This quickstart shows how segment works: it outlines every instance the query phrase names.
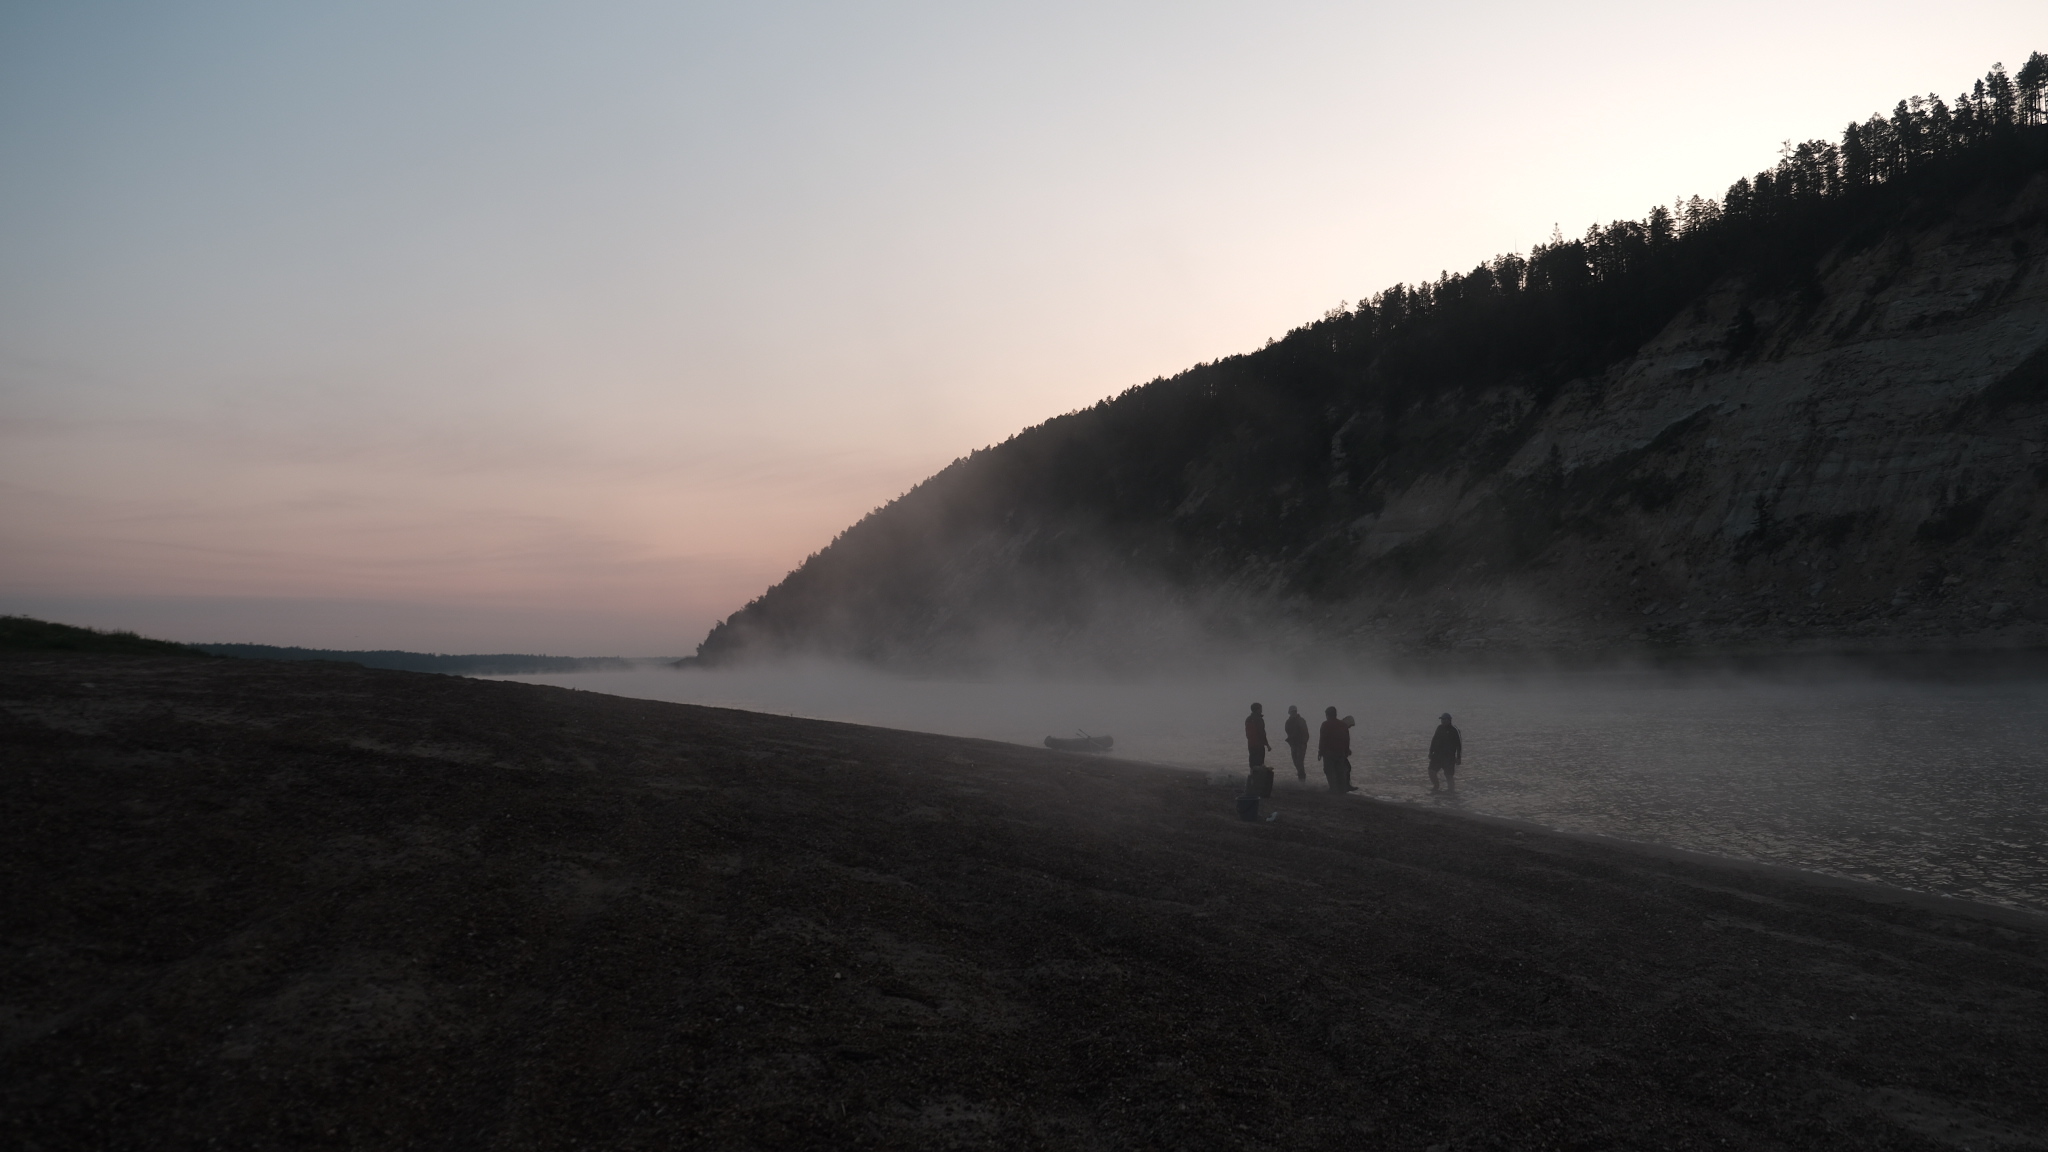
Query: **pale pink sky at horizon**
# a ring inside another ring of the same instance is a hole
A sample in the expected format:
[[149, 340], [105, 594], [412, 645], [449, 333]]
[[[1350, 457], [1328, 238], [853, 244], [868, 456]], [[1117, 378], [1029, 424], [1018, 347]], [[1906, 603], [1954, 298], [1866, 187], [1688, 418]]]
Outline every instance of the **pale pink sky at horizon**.
[[1808, 4], [1735, 2], [1711, 11], [1622, 4], [685, 4], [40, 5], [0, 12], [0, 401], [0, 610], [184, 639], [450, 651], [677, 654], [860, 516], [969, 450], [1157, 376], [1256, 346], [1339, 302], [1479, 260], [1727, 184], [1775, 160], [1780, 140], [1827, 136], [1913, 92], [1953, 95], [1990, 67], [2048, 47], [2048, 9], [2018, 2]]

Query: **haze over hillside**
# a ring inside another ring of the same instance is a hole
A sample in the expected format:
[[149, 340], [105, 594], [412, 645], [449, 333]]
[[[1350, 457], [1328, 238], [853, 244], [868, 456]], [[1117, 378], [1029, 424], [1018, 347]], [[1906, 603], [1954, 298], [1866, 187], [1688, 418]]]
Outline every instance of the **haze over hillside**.
[[1918, 96], [1829, 140], [1789, 146], [1777, 167], [1736, 182], [1720, 200], [1694, 198], [1424, 283], [1337, 308], [1260, 349], [1152, 382], [963, 458], [849, 529], [705, 639], [706, 663], [797, 651], [934, 666], [1004, 660], [1142, 662], [1243, 643], [1361, 655], [1458, 647], [1555, 651], [1653, 645], [1765, 647], [2044, 642], [2048, 599], [2035, 565], [2048, 526], [2048, 58], [2036, 52], [2013, 77], [1998, 68], [1953, 100]]

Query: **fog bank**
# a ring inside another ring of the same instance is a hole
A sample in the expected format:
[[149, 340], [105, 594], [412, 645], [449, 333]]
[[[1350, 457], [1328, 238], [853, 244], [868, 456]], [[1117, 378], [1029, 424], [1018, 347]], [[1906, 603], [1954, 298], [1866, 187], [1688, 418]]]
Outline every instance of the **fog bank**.
[[[2048, 739], [2048, 678], [2014, 673], [1940, 679], [1861, 674], [1617, 671], [1411, 675], [1354, 672], [1317, 678], [1257, 670], [1157, 678], [912, 678], [819, 662], [716, 671], [656, 669], [510, 678], [630, 696], [746, 709], [1037, 745], [1048, 735], [1113, 735], [1117, 757], [1199, 770], [1233, 789], [1246, 767], [1240, 723], [1251, 701], [1263, 703], [1275, 734], [1290, 703], [1314, 719], [1329, 704], [1356, 718], [1354, 766], [1363, 794], [1397, 802], [1442, 804], [1551, 826], [1794, 866], [1946, 894], [2048, 910], [2048, 852], [2043, 851], [2048, 772], [2038, 751]], [[1429, 795], [1424, 764], [1436, 715], [1450, 711], [1464, 734], [1466, 761], [1456, 798]], [[1290, 790], [1322, 785], [1312, 757], [1306, 782], [1297, 781], [1282, 747], [1268, 761], [1281, 766], [1276, 801], [1284, 816]]]

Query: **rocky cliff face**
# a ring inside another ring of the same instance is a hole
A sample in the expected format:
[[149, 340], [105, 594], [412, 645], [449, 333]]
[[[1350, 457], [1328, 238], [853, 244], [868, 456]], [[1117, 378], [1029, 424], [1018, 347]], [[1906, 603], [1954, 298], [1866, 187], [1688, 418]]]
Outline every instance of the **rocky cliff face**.
[[1497, 514], [1518, 493], [1554, 489], [1550, 511], [1567, 530], [1517, 571], [1448, 581], [1456, 590], [1434, 629], [1389, 616], [1382, 630], [1391, 642], [1518, 643], [1556, 647], [1629, 640], [1694, 641], [2048, 639], [2043, 545], [2048, 545], [2048, 235], [2048, 181], [2038, 177], [2013, 196], [1975, 196], [1937, 219], [1831, 253], [1802, 285], [1763, 294], [1731, 280], [1684, 309], [1661, 333], [1605, 375], [1569, 386], [1513, 458], [1493, 477], [1454, 473], [1400, 494], [1359, 535], [1362, 552], [1437, 547], [1453, 555], [1482, 552], [1489, 503]]
[[[1320, 398], [1316, 439], [1279, 443], [1252, 430], [1130, 480], [1120, 472], [1192, 399], [1141, 393], [1038, 430], [960, 462], [864, 522], [712, 634], [702, 651], [707, 660], [799, 648], [887, 661], [949, 662], [1025, 651], [1059, 660], [1174, 658], [1194, 649], [1245, 642], [1369, 655], [1439, 649], [1832, 648], [2048, 643], [2048, 175], [1918, 205], [1844, 241], [1791, 277], [1726, 274], [1605, 371], [1547, 385], [1516, 381], [1442, 392], [1407, 407], [1340, 391]], [[1258, 479], [1272, 455], [1314, 454], [1313, 467]], [[1064, 448], [1079, 436], [1099, 445], [1086, 456]]]

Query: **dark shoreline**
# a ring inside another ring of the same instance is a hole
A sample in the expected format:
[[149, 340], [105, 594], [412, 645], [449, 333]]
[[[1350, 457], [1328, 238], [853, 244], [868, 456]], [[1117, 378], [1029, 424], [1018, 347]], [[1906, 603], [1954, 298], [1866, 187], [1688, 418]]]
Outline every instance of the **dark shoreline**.
[[1400, 804], [1290, 795], [1280, 822], [1245, 825], [1199, 774], [1013, 746], [528, 685], [318, 664], [16, 654], [0, 659], [6, 958], [0, 974], [0, 1130], [11, 1147], [619, 1147], [1954, 1148], [2048, 1144], [2048, 916], [1791, 870]]
[[1923, 639], [1902, 638], [1895, 641], [1846, 645], [1828, 642], [1720, 646], [1617, 643], [1559, 647], [1277, 649], [1272, 651], [1199, 647], [1167, 657], [1131, 652], [1123, 661], [1071, 665], [1001, 664], [996, 662], [863, 664], [841, 658], [797, 652], [771, 657], [709, 661], [696, 656], [655, 663], [676, 670], [731, 671], [812, 658], [913, 678], [980, 677], [1015, 675], [1151, 676], [1240, 669], [1249, 656], [1302, 677], [1358, 675], [1622, 675], [1644, 673], [1709, 676], [1732, 675], [1796, 678], [1838, 678], [1846, 675], [1913, 680], [1968, 681], [2048, 678], [2048, 645], [1988, 641], [1984, 643], [1930, 643]]
[[[1649, 671], [1676, 674], [1802, 677], [1837, 677], [1845, 674], [1921, 680], [2034, 679], [2048, 677], [2048, 645], [2001, 642], [1943, 644], [1904, 637], [1895, 641], [1849, 645], [1828, 642], [1759, 644], [1754, 646], [1711, 646], [1618, 644], [1571, 649], [1497, 648], [1402, 651], [1361, 666], [1413, 674], [1589, 674]], [[1337, 663], [1327, 657], [1305, 657], [1304, 667], [1323, 668]]]
[[447, 654], [392, 650], [350, 650], [318, 649], [245, 643], [203, 643], [192, 646], [214, 656], [277, 661], [325, 661], [356, 664], [362, 667], [471, 676], [494, 676], [624, 670], [651, 664], [669, 664], [673, 658], [569, 657], [534, 654]]
[[1871, 904], [1897, 906], [1937, 916], [1985, 919], [2021, 929], [2048, 933], [2048, 911], [1932, 892], [1806, 868], [1590, 832], [1561, 830], [1532, 821], [1465, 810], [1424, 808], [1407, 802], [1367, 798], [1363, 802], [1454, 820], [1471, 821], [1517, 834], [1555, 838], [1599, 849], [1635, 854], [1649, 861], [1730, 871], [1781, 883], [1806, 885], [1818, 890], [1839, 890]]

